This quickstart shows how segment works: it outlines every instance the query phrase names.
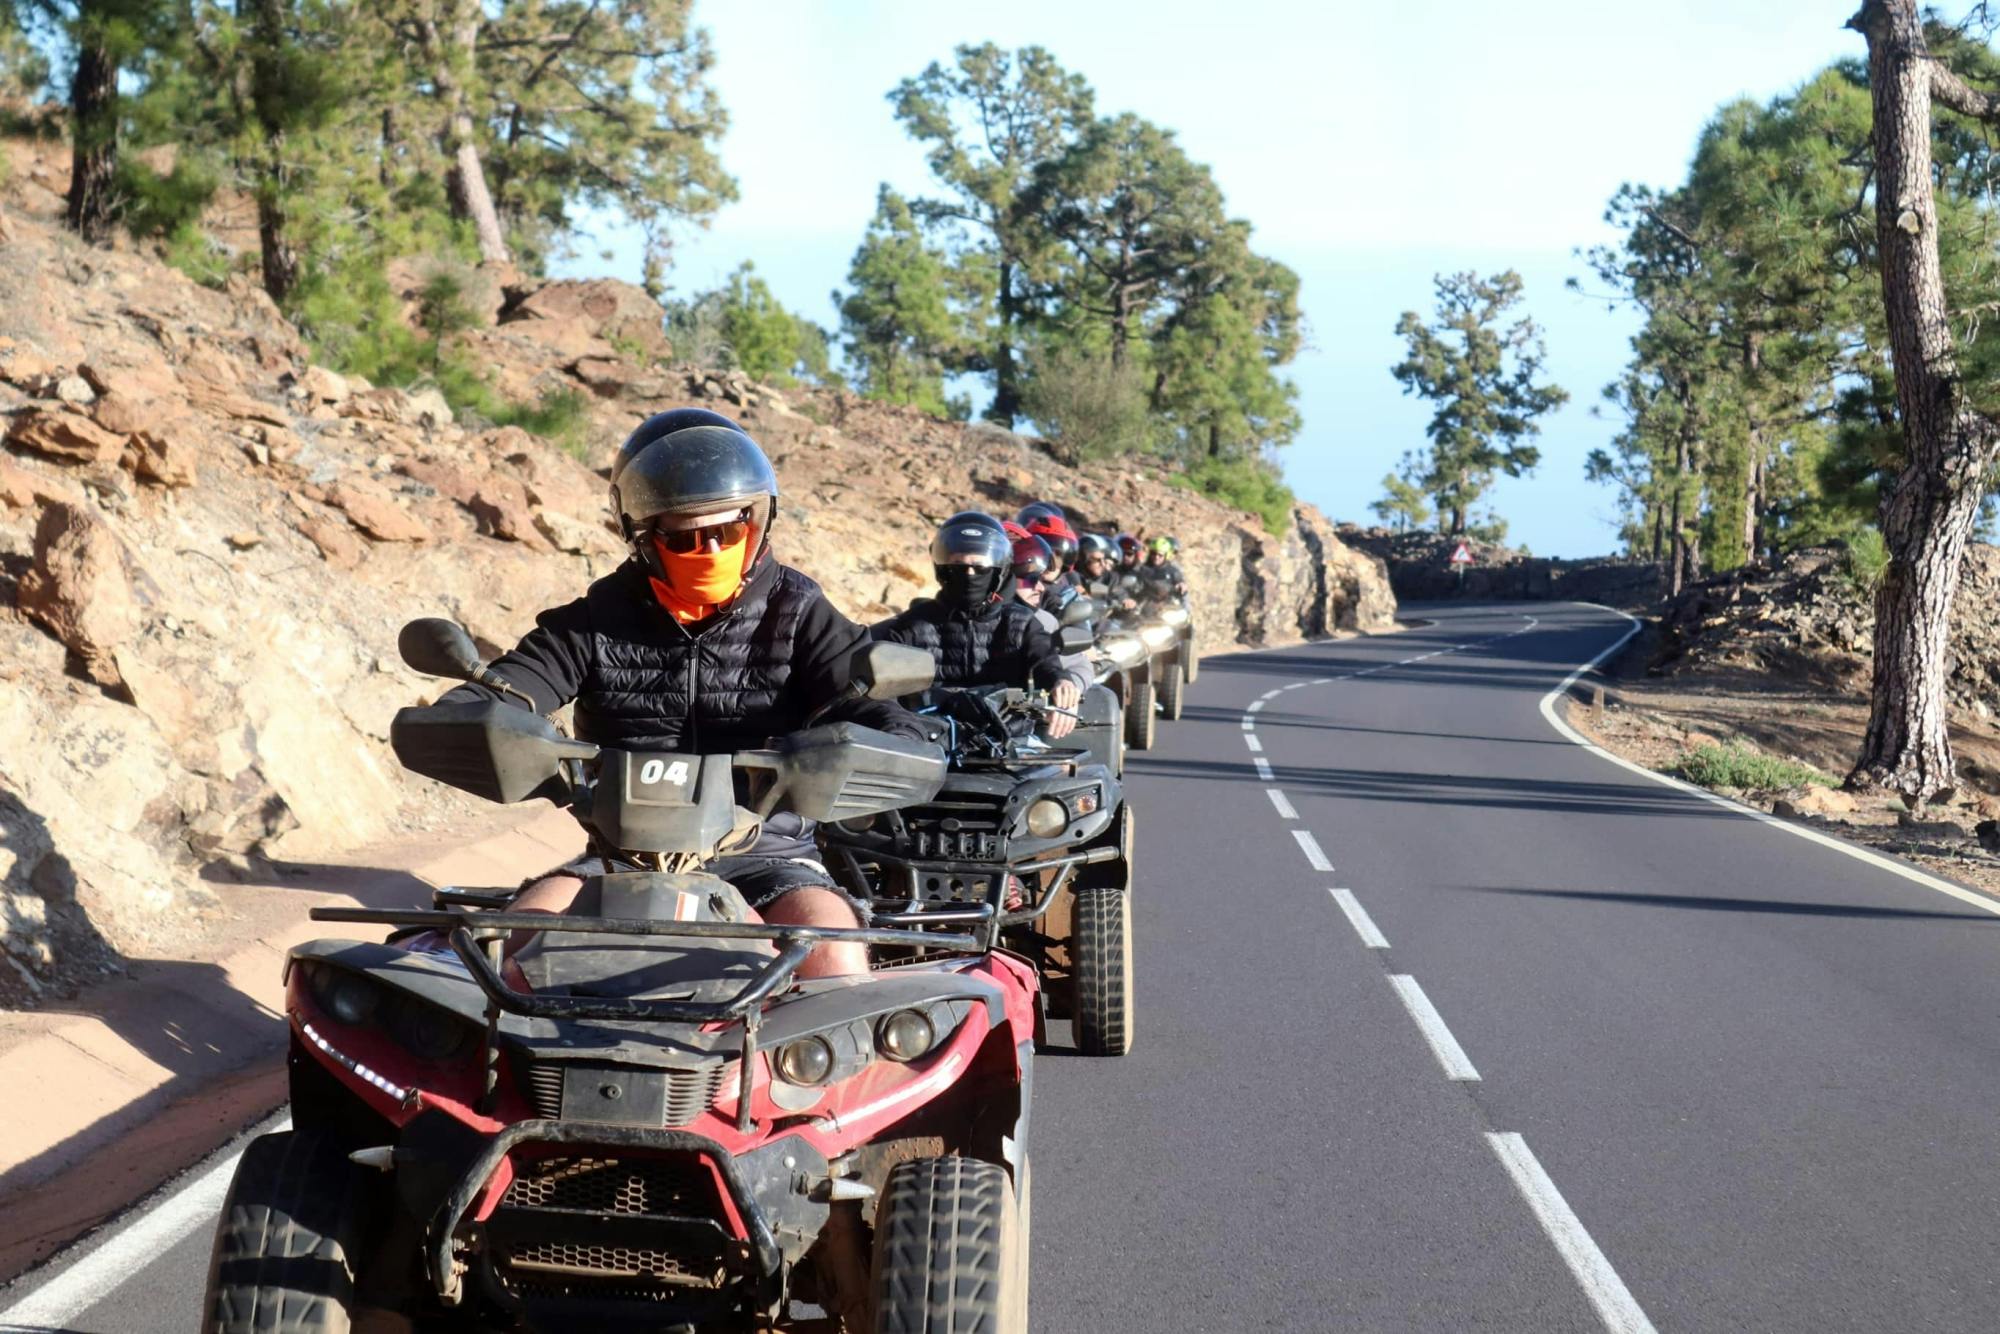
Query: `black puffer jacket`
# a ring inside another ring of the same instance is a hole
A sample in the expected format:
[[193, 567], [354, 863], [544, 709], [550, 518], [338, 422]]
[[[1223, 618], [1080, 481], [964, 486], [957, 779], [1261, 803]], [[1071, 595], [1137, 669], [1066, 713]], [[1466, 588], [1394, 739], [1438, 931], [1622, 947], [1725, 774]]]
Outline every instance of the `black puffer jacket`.
[[937, 599], [916, 599], [904, 613], [870, 628], [873, 639], [915, 646], [930, 651], [937, 662], [937, 686], [1026, 685], [1047, 689], [1070, 677], [1060, 661], [1060, 648], [1054, 635], [1038, 620], [1034, 610], [1018, 602], [991, 602], [976, 612], [950, 607]]
[[[847, 688], [849, 657], [867, 641], [867, 632], [835, 610], [813, 579], [766, 559], [729, 608], [705, 621], [684, 627], [656, 603], [643, 571], [632, 561], [593, 583], [582, 598], [541, 613], [533, 630], [491, 666], [547, 713], [575, 700], [575, 730], [579, 739], [623, 749], [711, 754], [763, 747], [770, 738], [801, 729], [810, 714]], [[833, 708], [822, 721], [852, 721], [913, 737], [928, 737], [924, 723], [896, 704], [855, 699]], [[467, 685], [450, 692], [447, 701], [496, 697], [483, 687]]]

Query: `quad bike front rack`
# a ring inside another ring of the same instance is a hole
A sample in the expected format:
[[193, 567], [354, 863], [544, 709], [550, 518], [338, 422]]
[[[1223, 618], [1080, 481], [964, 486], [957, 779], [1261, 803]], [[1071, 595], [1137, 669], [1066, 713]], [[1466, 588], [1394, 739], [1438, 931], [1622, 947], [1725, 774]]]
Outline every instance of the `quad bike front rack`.
[[[497, 1095], [499, 1053], [498, 1030], [502, 1013], [558, 1021], [587, 1020], [700, 1024], [731, 1021], [743, 1024], [738, 1111], [738, 1129], [749, 1132], [754, 1062], [762, 1003], [788, 984], [814, 948], [823, 943], [899, 946], [958, 953], [987, 953], [991, 947], [984, 932], [978, 935], [891, 928], [841, 928], [782, 924], [703, 921], [687, 922], [516, 912], [319, 907], [309, 913], [314, 921], [373, 924], [440, 931], [487, 1000], [481, 1112], [490, 1112]], [[738, 993], [724, 1000], [703, 1002], [665, 998], [545, 996], [514, 989], [500, 973], [501, 949], [508, 935], [517, 930], [654, 937], [769, 940], [779, 945], [779, 953], [752, 973]], [[952, 914], [950, 921], [983, 922], [993, 916], [991, 905], [978, 905], [979, 913]]]

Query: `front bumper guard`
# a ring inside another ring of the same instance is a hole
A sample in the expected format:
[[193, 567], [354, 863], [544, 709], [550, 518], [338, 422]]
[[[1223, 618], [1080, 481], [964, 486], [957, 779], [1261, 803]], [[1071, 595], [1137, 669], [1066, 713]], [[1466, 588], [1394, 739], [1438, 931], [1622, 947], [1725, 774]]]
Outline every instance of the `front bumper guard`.
[[458, 1260], [458, 1232], [502, 1162], [511, 1152], [525, 1144], [552, 1144], [701, 1155], [711, 1163], [743, 1225], [758, 1278], [768, 1281], [779, 1273], [783, 1253], [765, 1209], [759, 1204], [735, 1157], [714, 1139], [684, 1130], [539, 1120], [515, 1122], [488, 1136], [460, 1174], [431, 1221], [425, 1248], [427, 1273], [441, 1301], [453, 1308], [463, 1302], [466, 1266]]

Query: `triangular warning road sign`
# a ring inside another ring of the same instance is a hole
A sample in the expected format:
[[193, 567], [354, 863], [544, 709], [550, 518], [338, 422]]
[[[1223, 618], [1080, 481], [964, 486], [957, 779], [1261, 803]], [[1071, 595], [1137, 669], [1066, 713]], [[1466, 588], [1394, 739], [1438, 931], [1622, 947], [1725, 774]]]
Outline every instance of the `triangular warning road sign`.
[[1466, 542], [1460, 541], [1448, 561], [1455, 565], [1463, 565], [1473, 563], [1473, 557]]

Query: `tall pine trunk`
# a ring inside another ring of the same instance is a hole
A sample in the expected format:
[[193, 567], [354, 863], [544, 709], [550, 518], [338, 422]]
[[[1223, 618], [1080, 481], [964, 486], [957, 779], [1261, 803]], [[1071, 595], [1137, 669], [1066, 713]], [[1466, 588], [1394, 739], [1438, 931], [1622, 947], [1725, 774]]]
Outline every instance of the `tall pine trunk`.
[[443, 110], [442, 144], [448, 162], [447, 191], [455, 216], [472, 222], [483, 262], [508, 263], [510, 258], [480, 157], [467, 84], [475, 68], [477, 41], [483, 16], [479, 0], [435, 0], [443, 18], [432, 13], [423, 24], [424, 46], [434, 89]]
[[1933, 176], [1931, 105], [1934, 93], [1977, 98], [1928, 52], [1916, 0], [1868, 0], [1850, 22], [1868, 39], [1880, 271], [1906, 455], [1902, 470], [1885, 489], [1879, 516], [1890, 560], [1877, 593], [1870, 722], [1850, 783], [1889, 785], [1913, 805], [1950, 793], [1956, 784], [1945, 700], [1949, 626], [1964, 554], [2000, 437], [1993, 423], [1968, 408], [1958, 370], [1939, 258]]
[[115, 180], [118, 151], [118, 61], [91, 29], [89, 5], [83, 7], [82, 37], [70, 94], [72, 149], [72, 172], [67, 200], [66, 225], [90, 242], [101, 242], [109, 237], [116, 211]]
[[256, 195], [262, 276], [265, 289], [273, 300], [283, 306], [296, 286], [301, 272], [301, 260], [289, 236], [286, 202], [290, 188], [285, 161], [287, 80], [285, 56], [289, 39], [285, 0], [253, 0], [250, 25], [253, 43], [252, 68], [252, 99], [263, 140], [263, 158]]
[[997, 295], [998, 337], [994, 349], [995, 397], [985, 416], [1011, 431], [1020, 412], [1020, 390], [1014, 344], [1019, 316], [1017, 295], [1015, 291], [1015, 264], [1003, 258], [999, 266]]

